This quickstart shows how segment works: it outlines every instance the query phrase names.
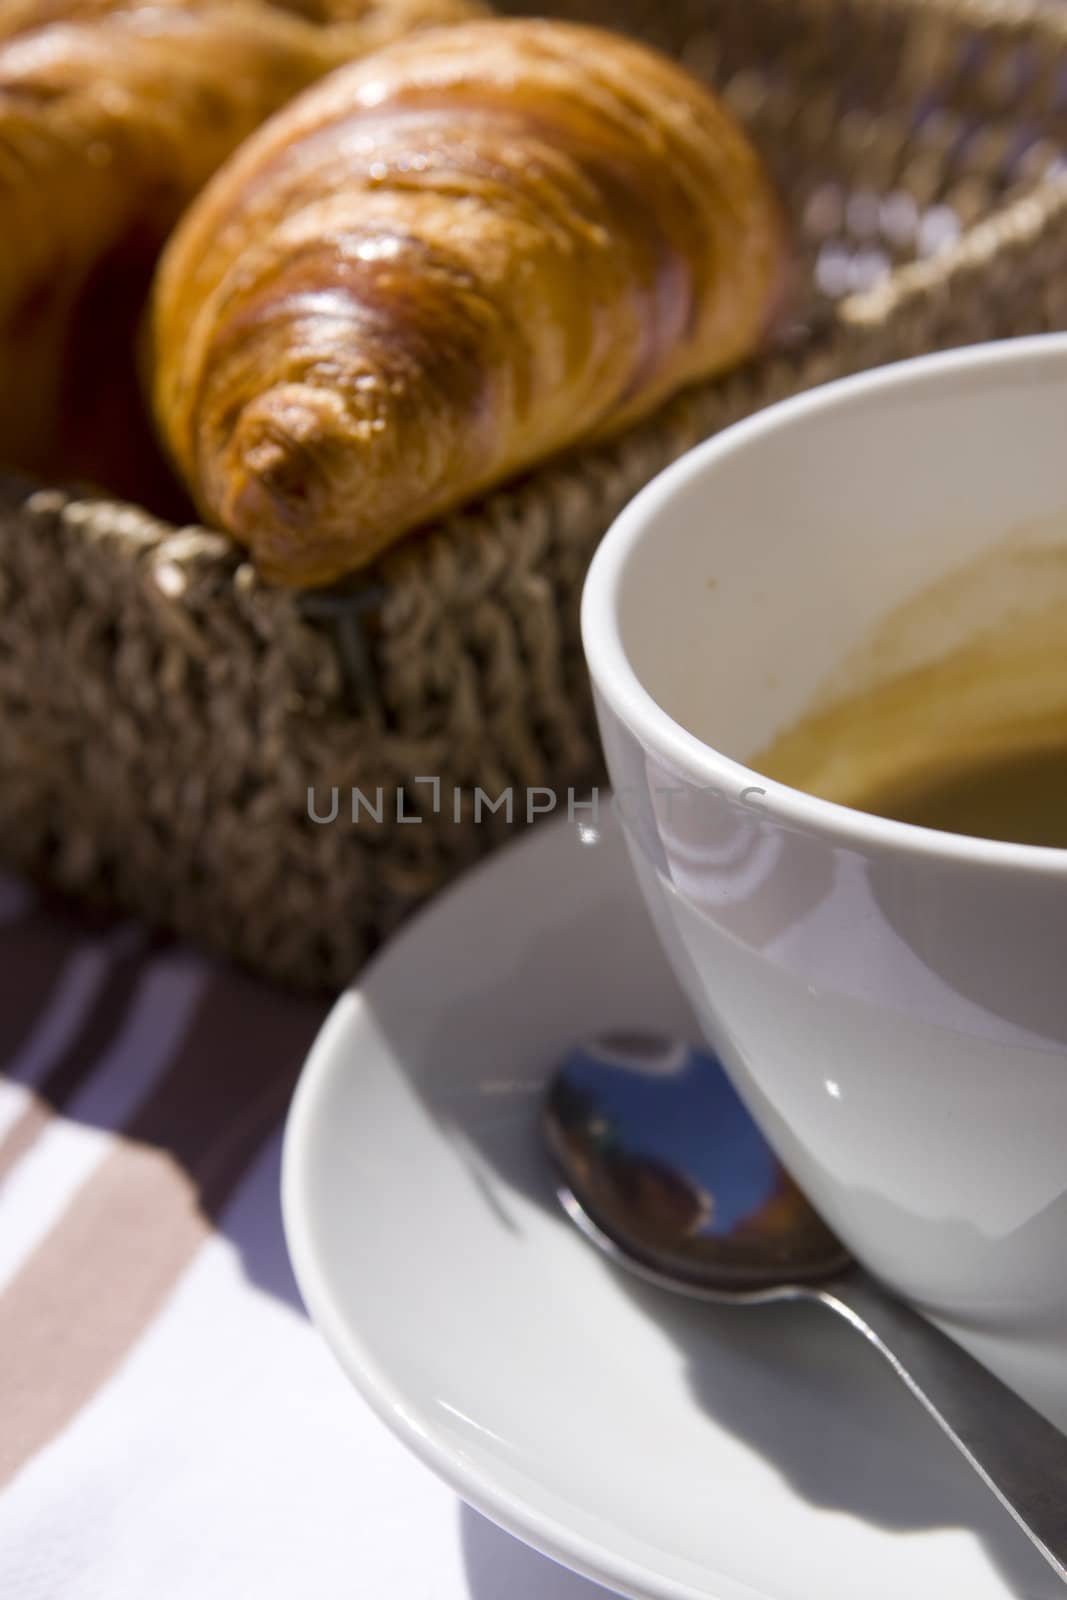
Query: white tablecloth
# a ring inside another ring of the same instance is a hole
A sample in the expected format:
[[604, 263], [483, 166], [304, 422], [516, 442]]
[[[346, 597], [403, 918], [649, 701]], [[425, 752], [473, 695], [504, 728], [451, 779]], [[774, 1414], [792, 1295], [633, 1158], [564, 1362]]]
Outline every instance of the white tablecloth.
[[596, 1600], [604, 1591], [552, 1565], [470, 1511], [400, 1447], [348, 1385], [302, 1311], [286, 1256], [277, 1201], [282, 1118], [297, 1069], [322, 1016], [322, 1007], [286, 996], [133, 927], [91, 923], [11, 882], [0, 882], [0, 1425], [0, 1595], [11, 1600], [357, 1600]]

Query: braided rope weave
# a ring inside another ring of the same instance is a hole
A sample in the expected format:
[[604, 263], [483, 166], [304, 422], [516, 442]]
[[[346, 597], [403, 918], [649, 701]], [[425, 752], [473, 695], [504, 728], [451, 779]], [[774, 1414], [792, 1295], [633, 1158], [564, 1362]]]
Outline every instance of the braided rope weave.
[[[349, 593], [304, 598], [265, 587], [225, 538], [201, 528], [175, 529], [130, 506], [12, 480], [0, 485], [0, 839], [5, 860], [78, 895], [134, 910], [290, 985], [336, 988], [403, 917], [465, 865], [522, 827], [525, 788], [583, 789], [600, 778], [600, 760], [577, 626], [579, 590], [592, 552], [612, 518], [644, 483], [692, 444], [757, 408], [829, 378], [927, 350], [1067, 326], [1067, 71], [1067, 17], [1023, 0], [601, 0], [555, 0], [552, 12], [629, 29], [679, 56], [723, 91], [750, 127], [793, 208], [801, 255], [796, 313], [775, 351], [724, 381], [688, 392], [618, 443], [553, 464], [390, 553]], [[494, 797], [510, 785], [519, 793], [516, 815], [472, 813], [475, 787]], [[351, 789], [383, 795], [382, 820], [349, 820]], [[308, 816], [308, 790], [325, 809], [336, 786], [341, 814], [327, 825]], [[441, 780], [441, 812], [432, 815], [430, 790], [416, 776]]]

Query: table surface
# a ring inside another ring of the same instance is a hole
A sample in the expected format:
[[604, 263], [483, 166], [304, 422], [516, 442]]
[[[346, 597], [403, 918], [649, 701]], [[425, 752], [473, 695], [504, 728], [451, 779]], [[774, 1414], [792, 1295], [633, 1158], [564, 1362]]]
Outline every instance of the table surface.
[[323, 1006], [277, 991], [134, 925], [92, 919], [9, 879], [0, 879], [0, 1589], [7, 1600], [178, 1600], [260, 1600], [378, 1596], [392, 1600], [597, 1600], [605, 1591], [555, 1566], [466, 1508], [392, 1438], [347, 1383], [306, 1318], [288, 1265], [278, 1195], [282, 1119], [301, 1062], [325, 1012]]

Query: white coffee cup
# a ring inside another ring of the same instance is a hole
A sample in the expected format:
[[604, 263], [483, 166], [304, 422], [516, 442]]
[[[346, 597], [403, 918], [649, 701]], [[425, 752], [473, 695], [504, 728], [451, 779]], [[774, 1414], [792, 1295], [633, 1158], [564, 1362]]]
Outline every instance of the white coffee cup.
[[713, 1043], [783, 1159], [834, 1228], [869, 1269], [923, 1308], [1067, 1431], [1067, 851], [981, 840], [909, 826], [828, 803], [764, 778], [744, 764], [805, 712], [828, 680], [894, 610], [1026, 528], [1039, 540], [1067, 545], [1067, 337], [1052, 335], [925, 357], [832, 384], [768, 409], [697, 448], [653, 482], [625, 510], [598, 549], [585, 589], [581, 622], [607, 759], [637, 873], [673, 966]]

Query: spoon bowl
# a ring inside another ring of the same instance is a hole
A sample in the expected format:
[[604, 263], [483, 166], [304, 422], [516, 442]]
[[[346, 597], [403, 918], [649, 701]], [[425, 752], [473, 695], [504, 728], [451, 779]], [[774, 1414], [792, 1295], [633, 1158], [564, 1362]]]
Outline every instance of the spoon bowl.
[[652, 1035], [614, 1034], [587, 1041], [570, 1052], [549, 1084], [543, 1119], [545, 1139], [562, 1179], [557, 1194], [565, 1213], [591, 1243], [616, 1265], [662, 1288], [719, 1304], [758, 1306], [797, 1300], [810, 1300], [837, 1314], [875, 1346], [1023, 1529], [1063, 1582], [1067, 1584], [1067, 1438], [950, 1338], [885, 1289], [856, 1264], [783, 1167], [716, 1058], [698, 1047]]

